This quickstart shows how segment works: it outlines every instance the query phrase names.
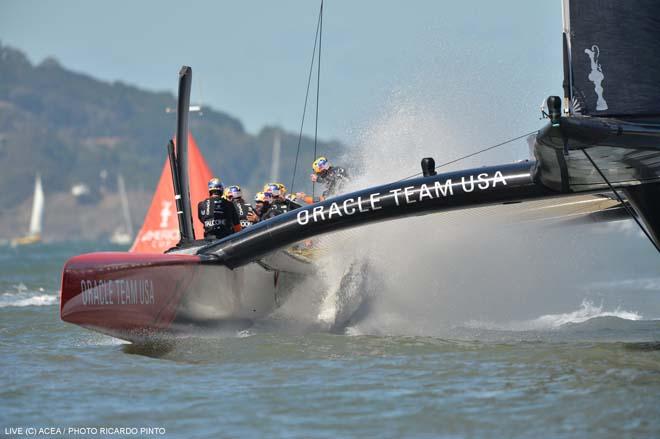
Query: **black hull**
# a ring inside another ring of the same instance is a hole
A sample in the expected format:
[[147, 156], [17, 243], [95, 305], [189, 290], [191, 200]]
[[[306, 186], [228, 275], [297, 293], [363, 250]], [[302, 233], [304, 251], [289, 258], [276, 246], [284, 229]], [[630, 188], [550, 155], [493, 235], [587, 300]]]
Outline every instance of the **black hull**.
[[306, 206], [257, 225], [200, 249], [197, 254], [216, 257], [218, 262], [234, 268], [254, 260], [277, 249], [314, 236], [371, 223], [415, 215], [503, 203], [505, 204], [563, 195], [535, 182], [535, 162], [523, 162], [492, 167], [486, 167], [401, 181], [338, 196], [310, 206]]

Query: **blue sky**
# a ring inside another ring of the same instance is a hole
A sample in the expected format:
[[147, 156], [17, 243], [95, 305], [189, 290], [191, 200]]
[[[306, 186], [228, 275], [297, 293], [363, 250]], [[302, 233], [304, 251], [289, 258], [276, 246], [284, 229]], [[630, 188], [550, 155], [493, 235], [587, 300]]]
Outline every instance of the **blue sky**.
[[[540, 103], [548, 94], [561, 94], [561, 1], [443, 1], [325, 0], [319, 135], [350, 142], [383, 111], [391, 111], [399, 98], [431, 108], [472, 141], [501, 140], [541, 126], [537, 116]], [[119, 80], [149, 89], [175, 91], [178, 68], [185, 63], [194, 69], [193, 100], [238, 117], [252, 133], [267, 124], [277, 124], [296, 132], [299, 125], [319, 3], [311, 0], [249, 1], [159, 1], [0, 0], [0, 40], [25, 51], [34, 63], [53, 55], [66, 67], [106, 80]], [[314, 132], [311, 117], [304, 131]], [[482, 126], [479, 136], [470, 131], [476, 126]]]

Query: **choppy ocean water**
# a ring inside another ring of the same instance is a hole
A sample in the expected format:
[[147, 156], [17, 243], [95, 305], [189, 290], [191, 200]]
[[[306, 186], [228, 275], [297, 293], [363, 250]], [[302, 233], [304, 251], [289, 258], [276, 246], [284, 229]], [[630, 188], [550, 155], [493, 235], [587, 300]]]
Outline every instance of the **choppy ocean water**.
[[[660, 278], [650, 275], [589, 283], [585, 297], [578, 295], [562, 309], [548, 305], [547, 312], [530, 313], [509, 319], [491, 319], [484, 312], [463, 321], [430, 329], [428, 314], [403, 324], [390, 308], [378, 303], [371, 308], [376, 315], [341, 328], [291, 322], [295, 308], [246, 330], [182, 338], [169, 348], [135, 346], [61, 322], [58, 315], [60, 269], [67, 256], [106, 248], [96, 244], [71, 244], [0, 250], [0, 433], [8, 437], [27, 437], [26, 428], [56, 428], [30, 437], [517, 437], [660, 437]], [[609, 301], [616, 294], [640, 300]], [[151, 434], [140, 433], [140, 428], [152, 428]]]

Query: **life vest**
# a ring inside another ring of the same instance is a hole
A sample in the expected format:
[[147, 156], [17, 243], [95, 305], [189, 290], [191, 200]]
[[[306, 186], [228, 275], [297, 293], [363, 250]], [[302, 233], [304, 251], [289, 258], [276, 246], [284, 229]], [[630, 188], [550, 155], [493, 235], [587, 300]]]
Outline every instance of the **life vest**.
[[218, 239], [228, 236], [234, 232], [234, 226], [241, 223], [233, 203], [222, 198], [218, 197], [211, 197], [201, 201], [198, 205], [198, 218], [203, 223], [204, 229], [204, 237]]
[[266, 210], [262, 216], [262, 220], [269, 219], [287, 212], [290, 210], [288, 204], [284, 201], [276, 200], [271, 203], [270, 207]]
[[245, 228], [253, 224], [253, 223], [249, 221], [247, 217], [249, 213], [254, 213], [254, 209], [251, 205], [246, 203], [241, 199], [233, 199], [232, 202], [236, 210], [242, 228]]

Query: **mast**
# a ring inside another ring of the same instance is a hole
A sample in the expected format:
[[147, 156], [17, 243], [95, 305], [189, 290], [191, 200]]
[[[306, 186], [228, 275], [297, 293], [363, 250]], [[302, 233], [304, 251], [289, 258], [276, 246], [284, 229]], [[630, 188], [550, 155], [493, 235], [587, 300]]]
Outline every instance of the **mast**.
[[179, 227], [179, 236], [181, 237], [185, 235], [183, 216], [184, 214], [181, 201], [180, 177], [178, 171], [178, 163], [176, 158], [174, 141], [170, 140], [167, 147], [172, 178], [173, 186], [173, 190]]
[[195, 236], [192, 220], [192, 211], [190, 203], [189, 180], [188, 151], [188, 116], [190, 104], [190, 99], [192, 75], [192, 68], [184, 65], [179, 72], [179, 82], [177, 112], [177, 129], [176, 136], [177, 158], [178, 173], [180, 178], [181, 200], [183, 214], [181, 218], [182, 222], [180, 226], [182, 233], [180, 242], [182, 243], [194, 240]]

